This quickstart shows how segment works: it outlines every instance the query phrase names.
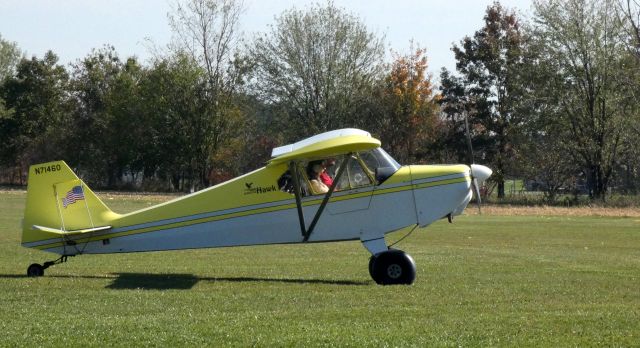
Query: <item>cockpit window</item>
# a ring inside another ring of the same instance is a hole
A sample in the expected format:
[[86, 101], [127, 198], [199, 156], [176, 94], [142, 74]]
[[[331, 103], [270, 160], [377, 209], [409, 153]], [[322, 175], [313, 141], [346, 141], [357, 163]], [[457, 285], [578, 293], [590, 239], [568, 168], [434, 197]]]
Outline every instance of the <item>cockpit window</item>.
[[[334, 157], [313, 159], [296, 163], [300, 188], [302, 196], [325, 194], [333, 182], [342, 166], [346, 164], [343, 172], [336, 185], [336, 191], [343, 191], [382, 183], [396, 172], [401, 167], [393, 158], [380, 148], [352, 154]], [[278, 180], [278, 186], [281, 191], [294, 194], [293, 176], [288, 169]], [[350, 156], [347, 163], [347, 156]]]
[[[353, 155], [350, 160], [337, 186], [337, 190], [346, 190], [371, 185], [373, 177], [372, 173], [368, 173], [366, 166], [363, 166], [361, 161], [357, 155]], [[337, 169], [346, 161], [341, 160], [339, 165], [336, 165], [336, 171], [333, 172], [337, 174]]]
[[277, 181], [279, 189], [284, 192], [292, 194], [294, 194], [294, 185], [292, 176], [290, 171], [288, 169]]
[[360, 152], [359, 156], [376, 180], [377, 184], [380, 184], [394, 174], [401, 166], [387, 153], [381, 148], [377, 148], [369, 151]]

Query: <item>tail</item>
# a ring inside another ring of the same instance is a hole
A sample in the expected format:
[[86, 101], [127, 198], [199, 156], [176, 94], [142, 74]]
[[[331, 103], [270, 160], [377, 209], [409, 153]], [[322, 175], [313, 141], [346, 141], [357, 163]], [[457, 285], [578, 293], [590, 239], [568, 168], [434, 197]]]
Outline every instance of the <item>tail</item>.
[[36, 242], [67, 235], [103, 230], [110, 228], [110, 223], [120, 215], [114, 213], [90, 190], [82, 180], [77, 177], [64, 161], [56, 161], [31, 166], [29, 170], [26, 207], [23, 222], [22, 245], [29, 246]]

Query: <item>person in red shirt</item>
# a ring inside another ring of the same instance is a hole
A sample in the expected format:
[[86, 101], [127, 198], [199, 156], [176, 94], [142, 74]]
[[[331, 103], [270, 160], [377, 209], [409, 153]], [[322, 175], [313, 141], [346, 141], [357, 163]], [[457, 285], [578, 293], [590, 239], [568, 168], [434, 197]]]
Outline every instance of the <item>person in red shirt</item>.
[[324, 169], [320, 175], [319, 177], [322, 183], [323, 183], [329, 187], [333, 184], [333, 178], [327, 173], [326, 168], [335, 165], [335, 159], [331, 158], [333, 159], [327, 159], [323, 161], [322, 165]]

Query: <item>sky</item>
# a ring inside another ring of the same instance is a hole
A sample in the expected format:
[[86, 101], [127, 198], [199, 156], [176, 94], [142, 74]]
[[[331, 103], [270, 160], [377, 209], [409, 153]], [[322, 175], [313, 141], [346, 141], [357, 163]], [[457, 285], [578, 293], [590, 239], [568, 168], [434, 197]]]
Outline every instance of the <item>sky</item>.
[[[47, 50], [51, 50], [59, 56], [62, 63], [71, 63], [88, 55], [93, 48], [99, 48], [107, 44], [113, 45], [121, 58], [136, 56], [144, 63], [151, 55], [149, 40], [159, 47], [166, 45], [171, 39], [171, 33], [166, 14], [171, 11], [174, 0], [1, 0], [0, 5], [0, 34], [4, 40], [16, 42], [21, 50], [26, 51], [27, 55], [42, 57]], [[334, 0], [334, 4], [361, 19], [372, 32], [385, 36], [389, 48], [401, 54], [409, 53], [410, 41], [426, 48], [430, 72], [437, 76], [442, 66], [454, 71], [455, 62], [451, 47], [483, 26], [483, 17], [486, 9], [494, 0]], [[245, 11], [241, 19], [241, 30], [246, 41], [256, 33], [268, 31], [275, 18], [285, 10], [294, 7], [302, 10], [318, 0], [244, 0]], [[525, 16], [530, 12], [532, 0], [501, 0], [501, 4]]]

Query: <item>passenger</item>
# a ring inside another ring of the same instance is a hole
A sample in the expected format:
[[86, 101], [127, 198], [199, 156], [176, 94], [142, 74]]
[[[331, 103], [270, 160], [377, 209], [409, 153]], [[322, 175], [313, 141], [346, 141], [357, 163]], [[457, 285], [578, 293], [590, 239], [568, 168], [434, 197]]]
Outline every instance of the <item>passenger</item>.
[[333, 183], [333, 179], [327, 172], [327, 168], [332, 166], [335, 165], [335, 160], [334, 158], [330, 158], [323, 161], [322, 164], [324, 170], [322, 172], [319, 177], [322, 182], [323, 183], [327, 186], [330, 187]]
[[326, 172], [325, 171], [321, 161], [313, 161], [308, 164], [307, 170], [309, 178], [311, 189], [314, 194], [319, 194], [328, 192], [329, 188], [326, 184], [322, 182], [320, 178], [322, 173]]

